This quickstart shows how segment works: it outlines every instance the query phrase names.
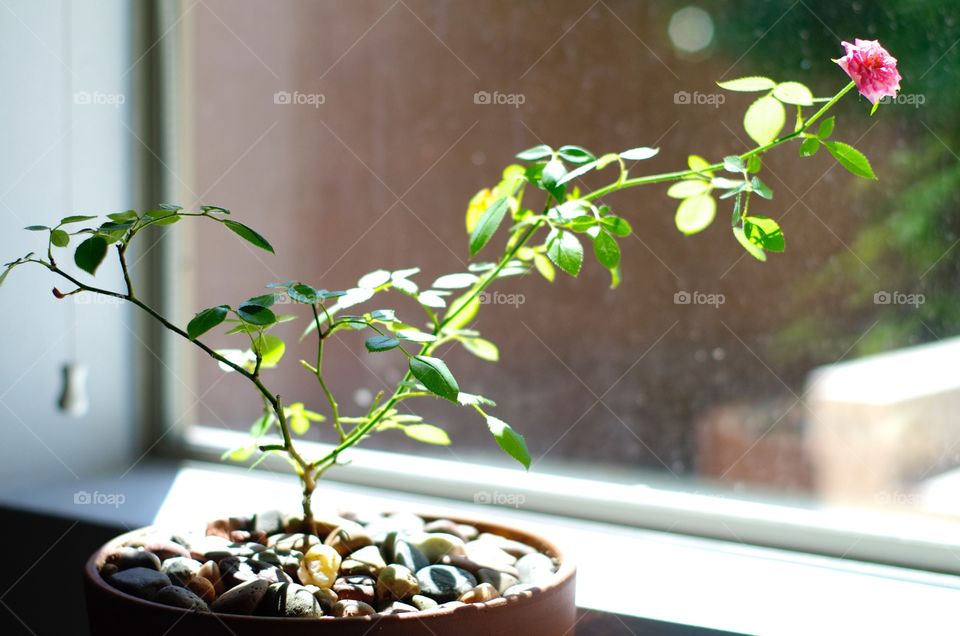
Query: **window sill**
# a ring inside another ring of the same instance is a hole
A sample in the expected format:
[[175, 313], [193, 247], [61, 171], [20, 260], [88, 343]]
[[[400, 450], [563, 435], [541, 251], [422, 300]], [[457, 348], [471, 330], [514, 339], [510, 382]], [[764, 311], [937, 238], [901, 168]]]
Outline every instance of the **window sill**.
[[[519, 525], [551, 537], [578, 563], [578, 605], [582, 608], [681, 625], [749, 633], [820, 633], [828, 622], [832, 633], [936, 633], [955, 622], [953, 609], [960, 601], [960, 577], [772, 549], [529, 512], [385, 491], [328, 481], [318, 495], [317, 506], [333, 498], [339, 506], [363, 509], [389, 509], [484, 518]], [[0, 491], [0, 504], [130, 528], [153, 523], [171, 526], [258, 508], [296, 508], [297, 493], [289, 477], [195, 462], [176, 464], [148, 463], [124, 475], [82, 481], [34, 485], [29, 492]], [[74, 494], [79, 491], [124, 495], [121, 506], [74, 504]], [[595, 547], [601, 546], [601, 558], [595, 558]]]

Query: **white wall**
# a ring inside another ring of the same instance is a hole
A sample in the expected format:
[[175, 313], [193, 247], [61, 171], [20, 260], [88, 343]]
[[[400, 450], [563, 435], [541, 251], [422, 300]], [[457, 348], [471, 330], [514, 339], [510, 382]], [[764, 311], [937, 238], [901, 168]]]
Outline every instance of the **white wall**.
[[[128, 131], [132, 106], [132, 50], [131, 5], [124, 0], [5, 0], [0, 7], [0, 149], [0, 263], [44, 247], [42, 235], [21, 231], [28, 224], [48, 224], [72, 213], [100, 214], [128, 209], [134, 203], [132, 160], [134, 138]], [[0, 467], [0, 492], [22, 492], [37, 480], [74, 480], [110, 470], [123, 470], [134, 461], [131, 351], [133, 317], [128, 307], [55, 300], [50, 292], [56, 281], [37, 265], [16, 270], [0, 290]], [[70, 357], [70, 341], [75, 335], [79, 360], [89, 368], [90, 412], [79, 420], [59, 414], [55, 405], [60, 387], [59, 367]], [[100, 269], [97, 284], [119, 288], [118, 270], [111, 264]], [[92, 102], [125, 100], [119, 107], [104, 103], [81, 104], [87, 94]], [[61, 249], [60, 263], [72, 262], [72, 255]]]

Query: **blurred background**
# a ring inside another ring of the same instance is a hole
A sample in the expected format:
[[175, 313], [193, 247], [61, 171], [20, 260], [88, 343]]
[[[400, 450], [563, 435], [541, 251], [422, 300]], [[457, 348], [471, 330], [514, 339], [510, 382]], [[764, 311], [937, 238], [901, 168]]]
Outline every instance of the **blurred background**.
[[[788, 251], [758, 264], [730, 236], [723, 202], [713, 227], [686, 239], [673, 226], [675, 203], [660, 185], [618, 193], [605, 201], [636, 230], [623, 244], [623, 284], [613, 292], [602, 268], [589, 264], [577, 280], [561, 275], [551, 285], [535, 275], [505, 280], [498, 289], [517, 301], [484, 306], [476, 327], [501, 349], [498, 365], [454, 349], [444, 356], [465, 390], [497, 399], [496, 414], [527, 436], [536, 472], [817, 508], [882, 510], [919, 519], [954, 521], [960, 513], [960, 339], [957, 119], [960, 26], [955, 8], [940, 2], [713, 1], [426, 2], [422, 0], [300, 1], [200, 0], [157, 4], [166, 20], [155, 41], [142, 42], [133, 2], [6, 2], [0, 9], [0, 65], [9, 88], [3, 104], [0, 249], [11, 259], [36, 247], [20, 228], [74, 213], [127, 210], [159, 178], [186, 208], [222, 204], [277, 246], [277, 256], [257, 253], [217, 227], [178, 225], [146, 246], [133, 274], [145, 280], [166, 271], [165, 298], [183, 323], [199, 308], [258, 295], [263, 283], [298, 279], [329, 290], [350, 287], [366, 271], [420, 266], [422, 283], [467, 266], [463, 215], [472, 194], [495, 183], [515, 152], [537, 144], [579, 144], [598, 154], [646, 145], [662, 149], [633, 173], [681, 169], [691, 151], [713, 160], [751, 148], [741, 122], [752, 96], [720, 91], [714, 81], [758, 74], [806, 83], [817, 96], [832, 96], [848, 79], [830, 59], [842, 56], [841, 40], [876, 37], [896, 57], [903, 78], [901, 98], [869, 117], [869, 103], [851, 94], [837, 106], [837, 136], [871, 157], [878, 183], [848, 175], [825, 151], [803, 160], [792, 144], [768, 154], [761, 176], [776, 196], [755, 210], [780, 221]], [[0, 370], [0, 415], [7, 441], [0, 450], [0, 473], [10, 489], [30, 478], [65, 479], [127, 469], [154, 448], [174, 448], [197, 427], [246, 431], [258, 414], [257, 397], [201, 355], [182, 349], [158, 375], [168, 386], [160, 429], [141, 429], [142, 405], [157, 403], [156, 385], [136, 381], [162, 348], [125, 308], [97, 303], [56, 303], [41, 272], [17, 273], [0, 292], [0, 320], [8, 337], [6, 363]], [[509, 467], [481, 421], [454, 407], [427, 401], [417, 411], [449, 432], [453, 447], [424, 447], [391, 430], [372, 437], [366, 447]], [[363, 413], [375, 393], [401, 377], [402, 359], [364, 353], [362, 339], [348, 332], [330, 348], [331, 385], [348, 414]], [[62, 363], [73, 360], [87, 367], [91, 411], [79, 421], [56, 412]], [[296, 364], [307, 348], [292, 350], [270, 379], [287, 397], [323, 409], [315, 381]], [[162, 120], [172, 147], [138, 133], [152, 112], [145, 86], [174, 97], [174, 117]], [[140, 61], [173, 43], [176, 54], [155, 74]], [[294, 342], [305, 325], [303, 317], [276, 330]], [[307, 437], [329, 443], [333, 433], [319, 426]], [[137, 166], [164, 158], [152, 177]], [[585, 179], [585, 186], [604, 185], [610, 173]], [[241, 346], [227, 337], [212, 337], [215, 346]]]

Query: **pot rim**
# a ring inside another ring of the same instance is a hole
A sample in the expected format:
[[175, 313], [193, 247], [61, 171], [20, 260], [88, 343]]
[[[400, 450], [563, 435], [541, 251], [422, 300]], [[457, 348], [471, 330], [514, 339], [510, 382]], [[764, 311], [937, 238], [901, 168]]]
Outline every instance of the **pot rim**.
[[[456, 523], [472, 525], [482, 532], [489, 532], [526, 543], [549, 555], [560, 563], [552, 581], [531, 591], [506, 598], [501, 597], [482, 603], [475, 603], [449, 608], [434, 608], [423, 611], [350, 617], [323, 616], [319, 617], [274, 617], [210, 612], [209, 615], [217, 618], [226, 617], [231, 621], [240, 620], [256, 623], [273, 624], [279, 621], [292, 624], [339, 621], [354, 624], [384, 621], [427, 620], [432, 618], [466, 614], [511, 605], [534, 603], [552, 591], [564, 586], [575, 576], [576, 567], [555, 544], [535, 533], [515, 527], [502, 525], [497, 523], [454, 516], [423, 515], [424, 520], [448, 519]], [[143, 604], [157, 611], [167, 611], [173, 614], [207, 614], [150, 601], [128, 594], [108, 584], [100, 575], [98, 567], [107, 553], [126, 539], [135, 537], [155, 528], [151, 525], [129, 531], [119, 535], [102, 546], [89, 557], [84, 568], [84, 575], [88, 582], [107, 594], [119, 597], [130, 603]]]

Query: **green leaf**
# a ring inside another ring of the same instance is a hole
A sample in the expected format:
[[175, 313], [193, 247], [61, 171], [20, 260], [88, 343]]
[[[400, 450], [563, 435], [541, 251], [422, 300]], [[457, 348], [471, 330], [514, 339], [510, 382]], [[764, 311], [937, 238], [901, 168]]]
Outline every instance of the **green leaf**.
[[197, 313], [193, 319], [188, 323], [187, 332], [190, 339], [195, 339], [206, 332], [222, 323], [228, 315], [229, 307], [224, 304], [203, 310]]
[[411, 424], [403, 427], [404, 433], [409, 437], [420, 442], [435, 445], [450, 445], [451, 441], [446, 432], [442, 429], [436, 426], [429, 424]]
[[834, 130], [835, 121], [835, 117], [831, 116], [820, 123], [817, 133], [817, 137], [821, 139], [828, 139]]
[[48, 227], [43, 225], [32, 225], [24, 228], [25, 230], [30, 231], [46, 231], [52, 229]]
[[256, 304], [245, 304], [237, 308], [236, 313], [246, 323], [258, 326], [265, 326], [270, 325], [276, 322], [276, 316], [270, 309]]
[[371, 312], [370, 315], [372, 320], [374, 320], [385, 323], [392, 323], [397, 322], [396, 314], [395, 310], [389, 309], [379, 309]]
[[532, 461], [525, 442], [524, 437], [515, 431], [505, 422], [495, 417], [487, 415], [486, 420], [488, 427], [501, 449], [520, 463], [528, 470]]
[[539, 145], [523, 151], [517, 154], [516, 158], [526, 161], [536, 161], [547, 157], [553, 154], [552, 148], [546, 145]]
[[489, 241], [501, 224], [506, 213], [509, 207], [509, 200], [505, 197], [492, 202], [478, 222], [470, 238], [469, 248], [471, 257], [476, 255]]
[[493, 342], [479, 337], [473, 337], [471, 338], [463, 338], [461, 341], [463, 345], [470, 353], [484, 360], [495, 362], [499, 361], [499, 349]]
[[0, 276], [0, 286], [2, 286], [12, 270], [15, 268], [18, 263], [11, 263], [6, 266], [4, 270]]
[[555, 279], [555, 269], [551, 261], [547, 257], [542, 254], [536, 254], [534, 257], [534, 265], [536, 269], [547, 281], [552, 283]]
[[760, 196], [769, 200], [773, 198], [773, 191], [757, 177], [755, 175], [751, 180], [751, 186], [753, 191]]
[[428, 290], [417, 295], [417, 301], [423, 306], [431, 308], [441, 309], [447, 306], [447, 304], [443, 297], [436, 291], [430, 291]]
[[426, 356], [415, 356], [409, 360], [409, 368], [412, 375], [424, 385], [431, 392], [445, 399], [456, 402], [459, 391], [457, 382], [443, 361], [437, 358]]
[[76, 265], [81, 269], [94, 276], [96, 272], [106, 255], [107, 249], [107, 242], [101, 236], [93, 236], [80, 243], [76, 250], [74, 258]]
[[773, 92], [773, 96], [783, 103], [802, 106], [812, 106], [814, 97], [810, 89], [801, 83], [793, 81], [778, 83]]
[[601, 230], [594, 238], [593, 242], [595, 255], [599, 263], [608, 269], [613, 269], [618, 265], [621, 257], [620, 249], [616, 241], [608, 232]]
[[275, 253], [273, 248], [267, 240], [253, 229], [241, 223], [231, 220], [222, 220], [223, 224], [236, 234], [252, 244], [271, 253]]
[[253, 350], [262, 357], [261, 364], [262, 368], [268, 368], [275, 367], [283, 357], [286, 346], [284, 341], [278, 337], [267, 334], [261, 334], [253, 340]]
[[710, 195], [704, 194], [684, 199], [677, 208], [675, 219], [676, 226], [683, 234], [690, 235], [702, 231], [711, 224], [715, 216], [716, 202]]
[[453, 317], [447, 323], [445, 327], [451, 330], [458, 330], [467, 326], [476, 316], [479, 310], [480, 304], [480, 299], [478, 294], [472, 294], [472, 290], [465, 293], [452, 302], [444, 317], [444, 322], [446, 322], [448, 317]]
[[309, 285], [298, 283], [287, 287], [287, 294], [294, 302], [305, 304], [315, 304], [320, 300], [316, 289]]
[[161, 209], [167, 211], [178, 212], [184, 209], [183, 207], [176, 204], [162, 203], [157, 206]]
[[751, 155], [747, 161], [747, 171], [750, 173], [758, 173], [762, 166], [762, 161], [759, 155]]
[[735, 237], [748, 253], [760, 261], [766, 261], [766, 255], [762, 248], [756, 245], [748, 239], [742, 227], [737, 226], [732, 230]]
[[440, 289], [460, 289], [468, 287], [479, 281], [479, 277], [473, 274], [467, 273], [459, 273], [441, 276], [433, 283], [432, 287]]
[[581, 147], [572, 145], [566, 145], [561, 147], [558, 151], [559, 156], [573, 164], [583, 164], [595, 160], [595, 156], [587, 150]]
[[409, 341], [423, 343], [436, 341], [437, 337], [434, 335], [415, 328], [409, 328], [399, 329], [395, 332], [398, 339]]
[[624, 218], [613, 215], [609, 215], [601, 218], [600, 223], [605, 229], [615, 236], [622, 237], [629, 236], [632, 232], [632, 228], [629, 222]]
[[559, 181], [564, 177], [567, 171], [561, 160], [555, 158], [548, 162], [544, 167], [541, 179], [545, 188], [551, 189], [559, 185]]
[[400, 345], [400, 340], [388, 336], [380, 335], [379, 335], [366, 339], [365, 344], [366, 349], [370, 352], [384, 352], [395, 348]]
[[256, 438], [260, 438], [267, 434], [267, 433], [276, 421], [272, 414], [265, 414], [253, 423], [250, 430], [250, 436]]
[[495, 402], [485, 397], [478, 395], [461, 392], [459, 392], [457, 401], [464, 406], [496, 406]]
[[753, 141], [760, 146], [770, 143], [776, 138], [785, 124], [786, 116], [783, 104], [771, 96], [764, 96], [753, 102], [746, 112], [743, 120], [744, 128]]
[[388, 271], [383, 269], [379, 269], [366, 274], [359, 279], [357, 285], [359, 288], [370, 289], [375, 289], [391, 281], [391, 273]]
[[711, 164], [702, 157], [698, 155], [690, 155], [688, 158], [688, 165], [690, 169], [708, 176], [714, 175], [710, 169]]
[[273, 294], [267, 294], [248, 299], [242, 304], [247, 305], [257, 305], [263, 307], [270, 307], [274, 305], [276, 301], [276, 296]]
[[642, 147], [637, 147], [621, 152], [619, 156], [624, 160], [633, 161], [645, 160], [653, 157], [657, 155], [659, 151], [659, 148]]
[[553, 263], [572, 276], [577, 276], [582, 266], [583, 258], [583, 248], [579, 240], [573, 232], [553, 228], [547, 238], [547, 255]]
[[670, 187], [667, 192], [667, 196], [678, 199], [684, 199], [708, 192], [711, 188], [711, 184], [699, 179], [690, 179], [677, 182]]
[[773, 88], [777, 85], [773, 80], [766, 77], [758, 76], [750, 76], [716, 83], [718, 86], [726, 90], [741, 92], [752, 92], [767, 91]]
[[205, 205], [200, 207], [203, 212], [222, 213], [228, 215], [232, 214], [229, 209], [220, 206], [210, 205]]
[[803, 157], [809, 157], [814, 155], [819, 149], [821, 144], [817, 138], [810, 137], [803, 140], [800, 147], [800, 155]]
[[852, 173], [858, 176], [869, 179], [877, 179], [866, 156], [849, 144], [837, 141], [824, 141], [823, 144], [838, 162], [845, 168]]
[[59, 247], [66, 247], [69, 243], [70, 239], [70, 235], [65, 231], [59, 229], [51, 230], [51, 242], [54, 246]]
[[96, 216], [84, 215], [72, 215], [64, 218], [60, 220], [60, 225], [63, 225], [92, 220], [97, 218]]
[[731, 172], [738, 173], [743, 172], [746, 168], [744, 161], [737, 155], [731, 155], [723, 158], [724, 169]]
[[785, 239], [779, 224], [774, 220], [767, 217], [749, 216], [744, 218], [744, 234], [752, 243], [768, 251], [783, 252], [785, 249]]
[[126, 223], [136, 221], [140, 218], [137, 212], [133, 210], [129, 210], [124, 212], [118, 213], [108, 214], [107, 217], [112, 220], [118, 223]]
[[152, 224], [151, 225], [163, 226], [170, 225], [179, 221], [181, 217], [176, 212], [169, 210], [158, 209], [145, 212], [143, 217]]
[[593, 161], [586, 163], [563, 175], [556, 183], [557, 186], [562, 185], [598, 167], [598, 161]]

